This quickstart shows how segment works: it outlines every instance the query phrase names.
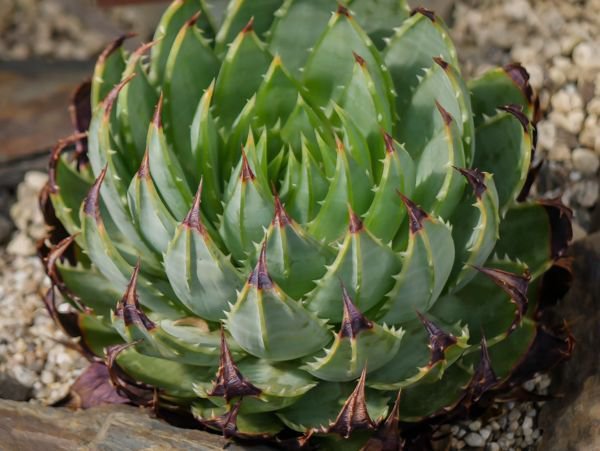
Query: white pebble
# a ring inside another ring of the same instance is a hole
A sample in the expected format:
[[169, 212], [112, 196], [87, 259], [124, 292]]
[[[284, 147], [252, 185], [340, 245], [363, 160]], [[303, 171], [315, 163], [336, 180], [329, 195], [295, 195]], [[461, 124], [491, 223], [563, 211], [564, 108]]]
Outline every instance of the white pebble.
[[482, 423], [481, 425], [481, 421], [477, 420], [475, 421], [474, 421], [469, 424], [469, 428], [471, 431], [475, 431], [475, 432], [480, 430]]
[[572, 159], [573, 167], [584, 174], [591, 175], [595, 174], [600, 166], [600, 159], [597, 154], [593, 151], [586, 148], [580, 148], [573, 149], [572, 155]]
[[465, 436], [465, 443], [471, 447], [481, 447], [485, 445], [485, 441], [483, 437], [475, 432], [472, 432]]

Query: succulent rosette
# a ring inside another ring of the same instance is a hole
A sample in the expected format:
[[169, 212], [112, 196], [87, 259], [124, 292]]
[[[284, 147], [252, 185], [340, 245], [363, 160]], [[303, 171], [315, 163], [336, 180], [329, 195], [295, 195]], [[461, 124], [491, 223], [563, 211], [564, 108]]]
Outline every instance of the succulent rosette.
[[526, 370], [530, 349], [553, 348], [555, 357], [569, 350], [570, 342], [538, 326], [541, 293], [548, 290], [546, 271], [564, 266], [563, 252], [570, 235], [569, 211], [556, 201], [526, 200], [531, 181], [536, 109], [526, 71], [517, 64], [491, 70], [468, 83], [461, 76], [456, 52], [443, 21], [426, 9], [409, 10], [402, 0], [356, 0], [342, 3], [323, 0], [232, 0], [218, 28], [203, 0], [177, 0], [165, 11], [153, 41], [128, 54], [122, 47], [125, 36], [111, 44], [98, 59], [91, 82], [78, 91], [73, 116], [79, 133], [59, 143], [51, 156], [46, 212], [58, 220], [45, 261], [54, 284], [72, 306], [67, 315], [53, 305], [54, 286], [46, 299], [52, 314], [78, 336], [88, 355], [105, 360], [113, 385], [134, 402], [187, 410], [205, 427], [239, 438], [298, 437], [297, 445], [312, 437], [326, 447], [400, 448], [399, 422], [420, 424], [470, 406]]

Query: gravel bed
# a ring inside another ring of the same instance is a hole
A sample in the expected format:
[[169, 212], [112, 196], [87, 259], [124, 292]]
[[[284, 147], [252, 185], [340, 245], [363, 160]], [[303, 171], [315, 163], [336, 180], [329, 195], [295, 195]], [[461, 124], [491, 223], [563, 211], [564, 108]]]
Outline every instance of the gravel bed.
[[85, 367], [87, 362], [73, 349], [68, 346], [72, 341], [53, 322], [45, 310], [40, 295], [49, 285], [40, 261], [36, 254], [36, 243], [44, 234], [43, 218], [37, 207], [37, 194], [47, 179], [47, 175], [37, 172], [31, 172], [26, 175], [24, 182], [18, 187], [16, 201], [9, 210], [17, 229], [7, 246], [0, 249], [0, 331], [0, 376], [10, 379], [25, 390], [18, 390], [23, 398], [31, 397], [32, 401], [51, 405], [66, 395], [69, 387]]

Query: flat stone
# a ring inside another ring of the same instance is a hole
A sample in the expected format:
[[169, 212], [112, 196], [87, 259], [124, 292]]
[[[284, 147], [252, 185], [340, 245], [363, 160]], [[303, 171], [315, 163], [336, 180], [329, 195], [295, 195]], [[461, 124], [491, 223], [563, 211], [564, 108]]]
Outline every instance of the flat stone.
[[267, 451], [273, 448], [262, 446], [251, 447], [234, 444], [227, 446], [228, 442], [218, 435], [198, 430], [182, 429], [171, 426], [164, 422], [150, 417], [148, 411], [128, 406], [102, 406], [87, 410], [73, 411], [67, 409], [46, 407], [31, 404], [0, 400], [0, 443], [3, 449], [25, 451], [66, 451], [91, 450], [106, 451], [137, 450], [196, 450], [207, 451], [227, 449], [233, 451], [251, 450], [258, 451]]
[[541, 411], [539, 425], [544, 431], [543, 438], [539, 449], [546, 451], [582, 450], [593, 450], [600, 449], [600, 381], [598, 357], [598, 349], [600, 345], [600, 287], [597, 283], [600, 279], [600, 232], [596, 232], [584, 239], [575, 243], [570, 250], [570, 254], [574, 256], [573, 271], [575, 275], [574, 284], [565, 299], [561, 301], [557, 309], [558, 316], [566, 318], [576, 342], [575, 350], [570, 360], [556, 369], [552, 375], [553, 385], [551, 392], [561, 394], [558, 398], [548, 402]]

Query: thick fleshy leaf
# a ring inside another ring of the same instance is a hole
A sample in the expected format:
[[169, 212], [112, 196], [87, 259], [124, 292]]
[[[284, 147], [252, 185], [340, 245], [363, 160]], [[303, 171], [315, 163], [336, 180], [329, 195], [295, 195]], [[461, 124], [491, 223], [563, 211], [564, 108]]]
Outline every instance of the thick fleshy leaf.
[[451, 233], [449, 226], [437, 219], [428, 215], [408, 199], [402, 197], [408, 212], [410, 229], [407, 250], [403, 253], [402, 270], [394, 277], [395, 283], [392, 289], [387, 294], [387, 299], [380, 312], [380, 320], [390, 324], [398, 324], [412, 318], [415, 310], [426, 312], [433, 306], [441, 293], [450, 274], [454, 260], [455, 251]]
[[232, 42], [244, 27], [251, 21], [252, 27], [259, 36], [263, 36], [269, 29], [274, 18], [275, 13], [283, 3], [283, 0], [233, 0], [228, 3], [227, 10], [223, 21], [216, 36], [215, 51], [220, 55], [225, 54], [227, 50], [227, 45]]
[[514, 201], [524, 185], [531, 159], [532, 145], [531, 126], [525, 115], [515, 106], [507, 106], [504, 110], [483, 122], [476, 128], [476, 150], [473, 166], [483, 171], [493, 173], [499, 198], [499, 204], [502, 212]]
[[349, 5], [352, 12], [380, 51], [384, 49], [386, 40], [394, 34], [394, 30], [401, 25], [404, 20], [409, 16], [409, 6], [405, 0], [350, 0]]
[[500, 222], [498, 197], [493, 178], [491, 174], [482, 172], [476, 169], [459, 169], [469, 182], [470, 188], [466, 189], [462, 199], [450, 218], [453, 239], [455, 244], [456, 256], [453, 269], [449, 281], [449, 287], [451, 291], [455, 291], [469, 282], [477, 274], [472, 266], [482, 266], [493, 250], [499, 235]]
[[387, 363], [395, 356], [399, 349], [403, 333], [402, 331], [383, 327], [367, 319], [355, 306], [345, 290], [342, 291], [344, 311], [340, 329], [332, 345], [324, 350], [324, 355], [319, 354], [305, 364], [304, 369], [319, 379], [329, 381], [348, 381], [357, 379], [366, 367], [367, 373], [376, 370]]
[[[246, 103], [255, 93], [268, 69], [272, 59], [264, 44], [257, 36], [250, 23], [248, 27], [244, 28], [237, 36], [229, 48], [225, 57], [217, 78], [214, 95], [215, 113], [220, 125], [230, 128]], [[246, 0], [239, 0], [245, 3], [251, 3]]]
[[213, 20], [210, 16], [209, 11], [204, 0], [178, 0], [171, 3], [164, 13], [157, 27], [154, 38], [157, 43], [152, 50], [150, 64], [150, 79], [156, 85], [162, 84], [164, 79], [167, 63], [171, 53], [174, 42], [181, 29], [192, 17], [196, 16], [195, 25], [205, 31], [206, 37], [210, 39], [214, 34]]
[[[166, 132], [179, 158], [183, 161], [194, 161], [190, 138], [190, 129], [198, 104], [204, 91], [219, 72], [220, 62], [214, 54], [208, 42], [195, 26], [195, 17], [185, 23], [177, 35], [170, 50], [165, 69], [165, 79], [163, 84], [165, 96], [165, 117], [168, 118]], [[195, 165], [188, 164], [183, 166], [190, 181], [196, 185], [199, 181], [198, 171]]]
[[178, 226], [174, 236], [169, 244], [164, 258], [165, 272], [175, 293], [182, 303], [194, 313], [205, 319], [216, 321], [224, 319], [228, 304], [234, 301], [236, 297], [236, 292], [243, 284], [242, 278], [229, 259], [220, 251], [211, 238], [201, 221], [200, 214], [200, 199], [201, 191], [199, 190], [194, 201], [192, 208], [183, 222]]
[[307, 295], [306, 304], [307, 308], [322, 318], [330, 320], [337, 323], [341, 322], [343, 315], [343, 300], [341, 282], [345, 286], [356, 305], [362, 311], [367, 312], [379, 303], [394, 284], [393, 276], [400, 270], [400, 258], [387, 246], [382, 243], [365, 228], [355, 214], [351, 212], [350, 227], [339, 247], [338, 253], [334, 262], [327, 267], [327, 272], [318, 282], [314, 290]]
[[266, 268], [266, 248], [264, 244], [259, 261], [227, 316], [227, 328], [238, 344], [246, 351], [255, 356], [269, 360], [278, 361], [291, 360], [315, 353], [331, 340], [331, 335], [324, 322], [318, 319], [298, 302], [290, 298], [271, 280]]
[[99, 56], [94, 69], [90, 94], [92, 109], [95, 109], [105, 98], [112, 89], [121, 81], [121, 77], [126, 65], [124, 52], [122, 46], [125, 40], [132, 35], [122, 35], [107, 46]]

